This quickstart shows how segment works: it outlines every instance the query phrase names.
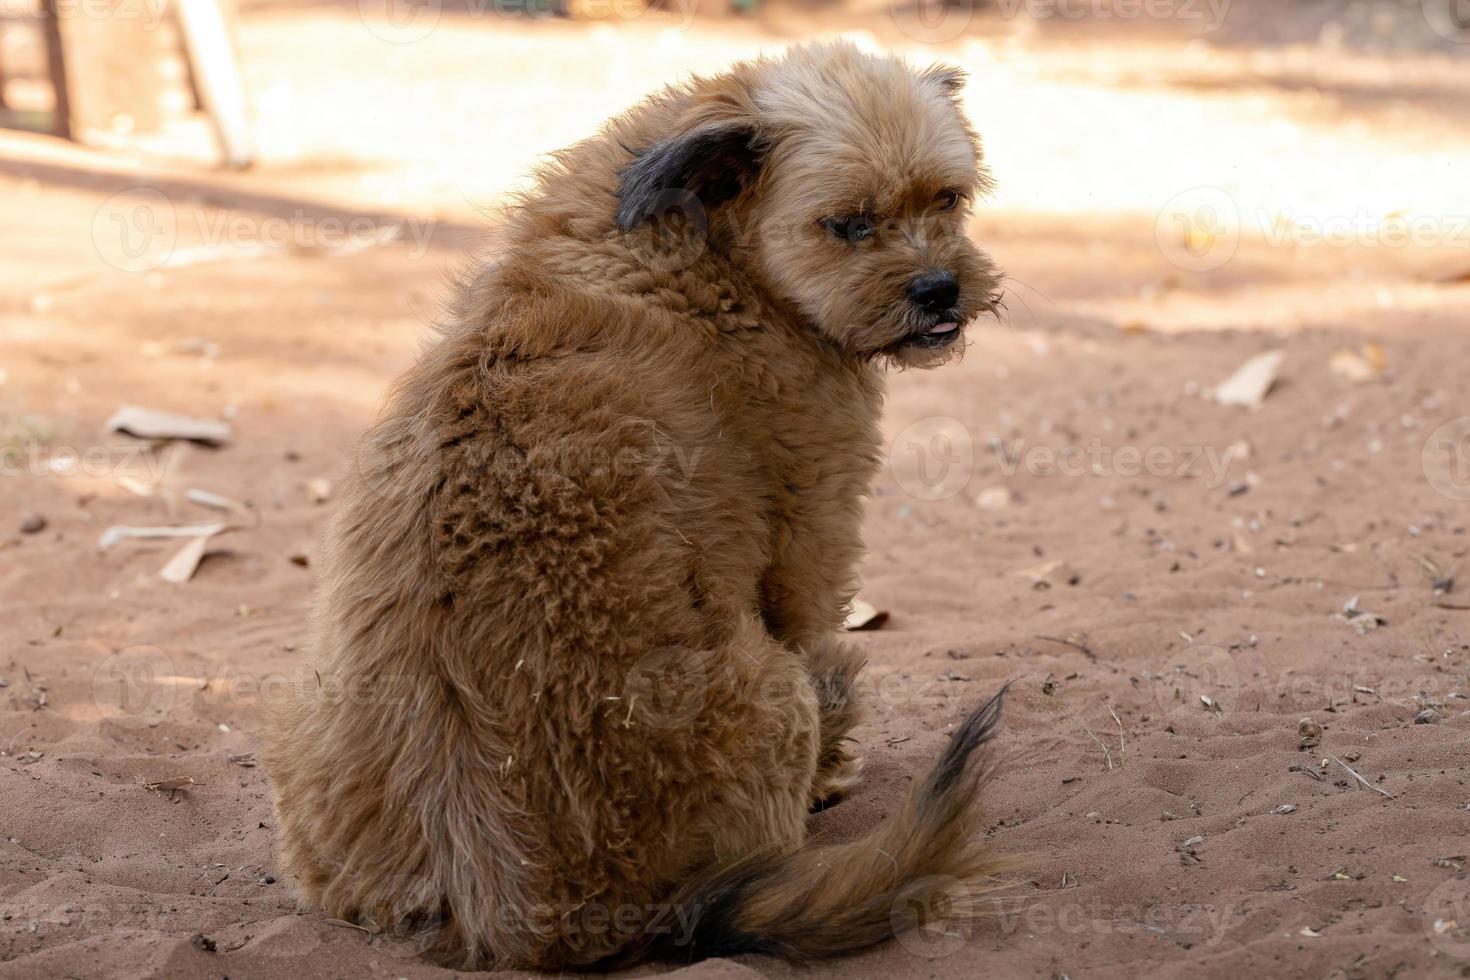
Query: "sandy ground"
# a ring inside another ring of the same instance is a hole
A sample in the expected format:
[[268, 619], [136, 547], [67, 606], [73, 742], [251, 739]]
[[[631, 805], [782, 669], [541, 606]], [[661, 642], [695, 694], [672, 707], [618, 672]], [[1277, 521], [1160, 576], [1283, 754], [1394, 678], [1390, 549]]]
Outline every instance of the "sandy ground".
[[[1401, 4], [1389, 29], [1354, 5], [1336, 34], [1315, 20], [1277, 25], [1240, 4], [1226, 29], [1205, 37], [1170, 24], [1078, 26], [982, 17], [965, 36], [923, 45], [892, 18], [858, 22], [874, 43], [963, 63], [973, 75], [968, 99], [1002, 188], [973, 229], [1013, 278], [1008, 322], [976, 327], [962, 364], [893, 378], [886, 427], [891, 455], [868, 509], [864, 598], [892, 614], [882, 629], [853, 635], [870, 655], [866, 781], [851, 799], [813, 818], [814, 831], [845, 838], [880, 820], [971, 705], [1014, 681], [987, 835], [1033, 864], [988, 922], [904, 939], [848, 962], [801, 971], [760, 957], [688, 966], [687, 976], [1021, 977], [1470, 976], [1469, 588], [1454, 581], [1470, 544], [1470, 345], [1469, 49], [1425, 39]], [[410, 363], [456, 269], [488, 240], [497, 200], [534, 159], [681, 70], [709, 68], [811, 31], [809, 23], [586, 26], [445, 14], [422, 38], [383, 38], [346, 6], [245, 6], [241, 39], [261, 127], [262, 166], [231, 178], [142, 149], [101, 155], [14, 133], [0, 137], [0, 676], [0, 977], [445, 977], [389, 941], [296, 911], [288, 882], [274, 876], [268, 780], [255, 763], [264, 699], [292, 673], [312, 582], [311, 559], [350, 446], [394, 375]], [[97, 543], [109, 525], [205, 523], [223, 515], [187, 501], [195, 488], [243, 502], [190, 582], [159, 580], [178, 542]], [[104, 421], [125, 402], [232, 421], [234, 441], [221, 449], [155, 445], [104, 432]], [[1284, 351], [1279, 381], [1257, 410], [1215, 404], [1206, 394], [1252, 355]], [[1329, 369], [1334, 354], [1364, 346], [1387, 367], [1356, 383]]]

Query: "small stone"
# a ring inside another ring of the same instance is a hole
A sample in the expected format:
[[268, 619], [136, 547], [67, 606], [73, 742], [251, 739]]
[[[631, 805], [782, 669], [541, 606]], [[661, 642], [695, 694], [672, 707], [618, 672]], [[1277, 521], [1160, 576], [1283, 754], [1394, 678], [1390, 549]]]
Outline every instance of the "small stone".
[[1425, 724], [1437, 724], [1439, 721], [1439, 716], [1437, 712], [1432, 709], [1426, 709], [1418, 713], [1414, 718], [1414, 724], [1418, 725]]
[[1285, 815], [1295, 812], [1297, 808], [1295, 805], [1289, 804], [1283, 804], [1273, 809], [1272, 813]]
[[1014, 498], [1012, 492], [1004, 486], [994, 486], [985, 489], [976, 496], [975, 501], [976, 506], [983, 510], [996, 511], [1004, 509], [1012, 503]]
[[44, 516], [35, 512], [28, 512], [22, 516], [19, 526], [20, 532], [24, 534], [37, 534], [46, 528], [48, 522]]
[[1316, 738], [1320, 739], [1323, 733], [1322, 726], [1310, 718], [1304, 718], [1300, 720], [1298, 727], [1298, 734], [1303, 738]]

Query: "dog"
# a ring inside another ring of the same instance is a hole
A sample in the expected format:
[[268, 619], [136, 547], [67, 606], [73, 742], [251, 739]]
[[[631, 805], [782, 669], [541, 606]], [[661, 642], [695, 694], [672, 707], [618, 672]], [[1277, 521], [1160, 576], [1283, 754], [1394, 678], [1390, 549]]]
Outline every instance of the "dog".
[[860, 772], [851, 732], [861, 716], [857, 652], [837, 639], [856, 586], [862, 502], [880, 462], [879, 414], [888, 367], [934, 367], [963, 348], [966, 323], [998, 306], [1000, 274], [963, 231], [972, 202], [990, 187], [977, 139], [956, 104], [962, 74], [944, 65], [923, 70], [837, 42], [799, 47], [658, 93], [540, 168], [535, 187], [508, 212], [497, 259], [466, 276], [436, 340], [398, 383], [380, 420], [361, 442], [328, 536], [302, 681], [274, 706], [263, 757], [273, 783], [281, 864], [310, 908], [418, 943], [421, 952], [460, 968], [559, 969], [758, 952], [804, 961], [867, 949], [934, 914], [971, 916], [1007, 863], [973, 838], [1001, 705], [1000, 693], [958, 724], [940, 760], [886, 821], [861, 839], [817, 847], [806, 840], [812, 807], [851, 791]]

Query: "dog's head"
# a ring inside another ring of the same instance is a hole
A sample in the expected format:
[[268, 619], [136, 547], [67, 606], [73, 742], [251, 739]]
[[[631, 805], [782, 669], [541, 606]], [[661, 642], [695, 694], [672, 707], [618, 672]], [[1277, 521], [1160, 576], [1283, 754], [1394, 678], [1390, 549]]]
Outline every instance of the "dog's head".
[[693, 196], [720, 245], [743, 257], [773, 294], [797, 307], [815, 327], [852, 355], [887, 358], [906, 365], [932, 365], [961, 345], [964, 324], [982, 312], [996, 311], [999, 278], [991, 262], [963, 233], [970, 206], [989, 186], [975, 135], [954, 102], [963, 76], [947, 66], [917, 71], [895, 58], [866, 55], [847, 43], [796, 48], [780, 59], [747, 63], [722, 76], [694, 82], [669, 119], [670, 131], [638, 154], [620, 175], [618, 223], [627, 232]]

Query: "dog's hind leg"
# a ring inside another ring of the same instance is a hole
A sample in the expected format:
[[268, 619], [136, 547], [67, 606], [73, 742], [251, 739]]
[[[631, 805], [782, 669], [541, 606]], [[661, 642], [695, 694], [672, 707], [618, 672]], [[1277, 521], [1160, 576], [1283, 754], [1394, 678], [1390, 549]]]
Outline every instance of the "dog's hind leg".
[[849, 732], [863, 719], [865, 705], [858, 683], [858, 675], [865, 662], [856, 649], [831, 637], [825, 637], [811, 644], [805, 659], [818, 700], [820, 727], [819, 753], [812, 802], [814, 808], [821, 808], [845, 797], [859, 782], [863, 761]]

